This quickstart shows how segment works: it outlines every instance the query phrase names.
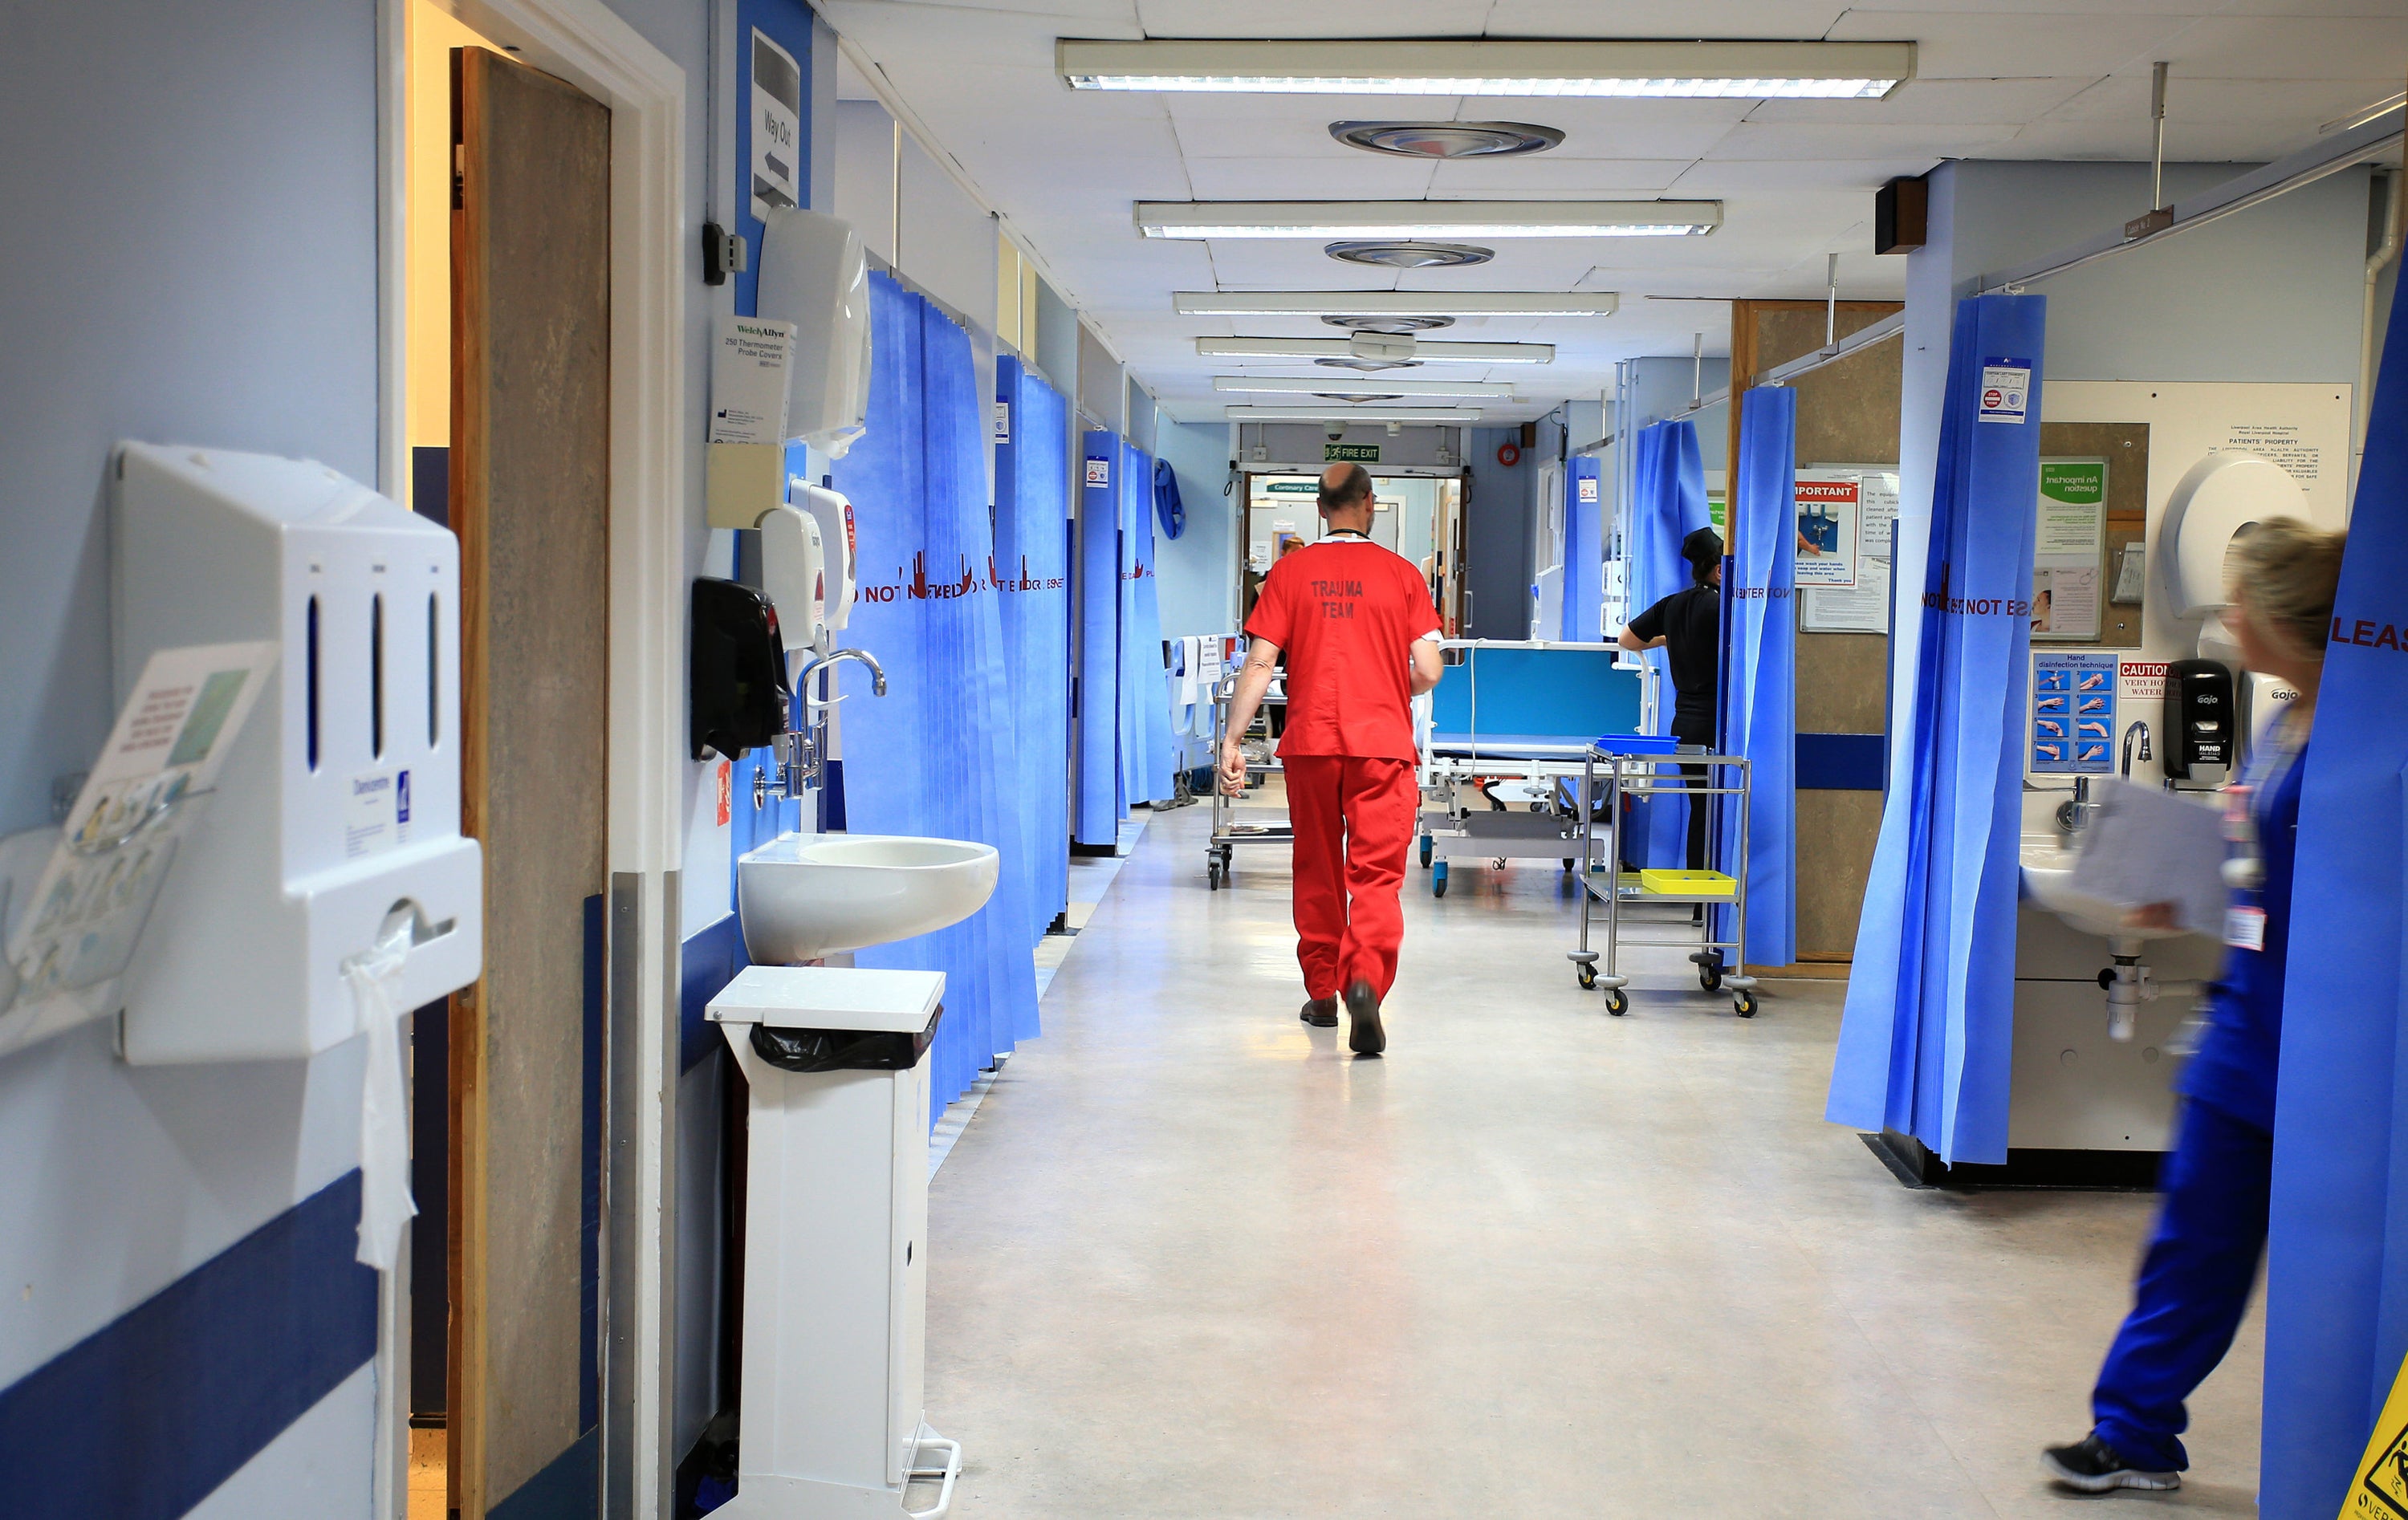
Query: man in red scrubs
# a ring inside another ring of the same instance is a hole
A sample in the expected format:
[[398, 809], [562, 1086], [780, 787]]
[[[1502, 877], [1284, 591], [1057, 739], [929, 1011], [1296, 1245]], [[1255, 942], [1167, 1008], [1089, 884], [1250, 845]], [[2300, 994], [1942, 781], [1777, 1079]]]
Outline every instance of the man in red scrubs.
[[1351, 1020], [1349, 1047], [1359, 1057], [1385, 1050], [1380, 1006], [1394, 980], [1403, 929], [1399, 896], [1419, 805], [1410, 699], [1438, 684], [1440, 626], [1426, 583], [1413, 563], [1370, 541], [1374, 505], [1371, 479], [1359, 465], [1338, 465], [1321, 478], [1318, 507], [1326, 527], [1322, 539], [1276, 562], [1245, 626], [1252, 643], [1234, 693], [1219, 768], [1226, 791], [1242, 792], [1247, 768], [1240, 743], [1284, 653], [1287, 706], [1280, 749], [1294, 830], [1293, 910], [1308, 1000], [1299, 1016], [1309, 1025], [1335, 1026], [1341, 996]]

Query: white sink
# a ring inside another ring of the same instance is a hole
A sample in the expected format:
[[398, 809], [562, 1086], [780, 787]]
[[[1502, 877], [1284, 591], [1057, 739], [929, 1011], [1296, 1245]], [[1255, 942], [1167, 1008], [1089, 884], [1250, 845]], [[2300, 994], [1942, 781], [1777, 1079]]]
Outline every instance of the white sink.
[[2186, 932], [2177, 928], [2134, 928], [2127, 925], [2124, 907], [2076, 892], [2071, 882], [2078, 853], [2054, 833], [2028, 833], [2022, 836], [2019, 853], [2023, 896], [2081, 932], [2112, 939], [2140, 940], [2173, 938]]
[[739, 914], [748, 954], [756, 965], [796, 965], [834, 954], [915, 937], [949, 926], [974, 913], [987, 902], [997, 882], [999, 859], [995, 847], [971, 841], [898, 836], [788, 833], [743, 855], [738, 864]]

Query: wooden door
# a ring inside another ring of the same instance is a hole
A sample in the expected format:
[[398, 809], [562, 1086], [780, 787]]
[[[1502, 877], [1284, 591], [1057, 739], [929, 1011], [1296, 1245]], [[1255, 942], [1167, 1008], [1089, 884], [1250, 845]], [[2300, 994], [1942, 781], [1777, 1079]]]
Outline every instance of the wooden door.
[[596, 1481], [603, 1024], [602, 897], [607, 889], [607, 740], [609, 111], [571, 85], [482, 49], [452, 52], [454, 143], [452, 519], [462, 547], [465, 826], [483, 842], [486, 868], [483, 979], [457, 999], [451, 1038], [453, 1112], [451, 1410], [452, 1503], [464, 1520], [479, 1520], [521, 1491], [591, 1493]]

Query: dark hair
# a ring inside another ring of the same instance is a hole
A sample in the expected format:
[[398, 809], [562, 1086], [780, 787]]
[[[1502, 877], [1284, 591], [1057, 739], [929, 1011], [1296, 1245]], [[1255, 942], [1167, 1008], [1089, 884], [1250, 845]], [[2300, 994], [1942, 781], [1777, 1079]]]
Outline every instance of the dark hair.
[[1723, 557], [1724, 546], [1722, 539], [1711, 527], [1702, 527], [1693, 531], [1684, 538], [1681, 546], [1682, 554], [1690, 564], [1696, 582], [1702, 584], [1709, 580]]
[[1317, 501], [1321, 508], [1339, 508], [1371, 499], [1374, 486], [1368, 472], [1359, 463], [1349, 466], [1340, 485], [1334, 490], [1325, 486], [1319, 492]]

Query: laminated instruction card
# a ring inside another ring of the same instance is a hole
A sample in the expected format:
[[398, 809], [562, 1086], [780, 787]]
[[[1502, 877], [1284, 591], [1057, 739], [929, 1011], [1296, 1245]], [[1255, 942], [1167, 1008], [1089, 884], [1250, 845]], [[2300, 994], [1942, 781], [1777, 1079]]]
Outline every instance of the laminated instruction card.
[[2036, 640], [2097, 640], [2100, 636], [2108, 466], [2105, 460], [2042, 460], [2035, 543], [2033, 604], [2031, 636]]
[[[0, 982], [0, 1025], [66, 995], [110, 981], [123, 972], [181, 838], [190, 831], [274, 665], [280, 645], [264, 641], [164, 650], [151, 655], [84, 783], [33, 893], [15, 911]], [[103, 1015], [114, 1009], [86, 1007], [34, 1014], [36, 1021]]]

